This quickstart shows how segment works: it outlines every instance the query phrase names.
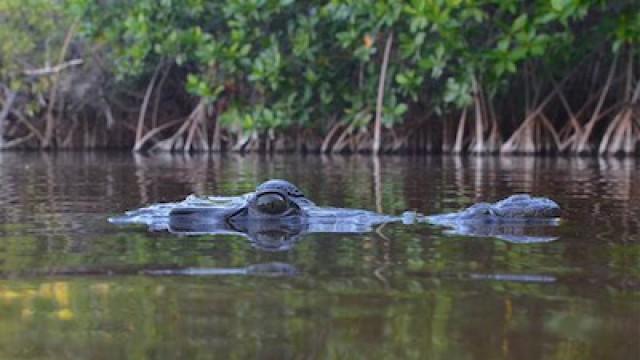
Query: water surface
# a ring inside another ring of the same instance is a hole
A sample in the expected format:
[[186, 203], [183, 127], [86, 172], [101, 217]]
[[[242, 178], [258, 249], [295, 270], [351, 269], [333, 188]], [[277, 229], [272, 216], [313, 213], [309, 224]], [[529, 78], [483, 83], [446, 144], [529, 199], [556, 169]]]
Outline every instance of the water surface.
[[[632, 359], [640, 355], [640, 174], [636, 159], [444, 157], [397, 157], [243, 156], [138, 156], [102, 153], [0, 153], [0, 358], [144, 358], [375, 359]], [[565, 210], [561, 225], [555, 229], [558, 240], [550, 243], [516, 245], [498, 239], [446, 235], [446, 229], [424, 224], [389, 224], [367, 235], [315, 234], [305, 237], [287, 252], [267, 252], [253, 247], [243, 236], [178, 237], [167, 233], [150, 233], [143, 227], [118, 228], [106, 222], [107, 217], [151, 203], [183, 200], [187, 194], [234, 195], [251, 191], [268, 178], [285, 178], [295, 183], [319, 205], [360, 208], [392, 214], [410, 210], [431, 214], [457, 210], [480, 201], [495, 201], [514, 193], [524, 192], [555, 199]], [[154, 270], [188, 268], [208, 269], [199, 275], [164, 276]], [[281, 274], [262, 274], [246, 270], [275, 262], [288, 270]]]

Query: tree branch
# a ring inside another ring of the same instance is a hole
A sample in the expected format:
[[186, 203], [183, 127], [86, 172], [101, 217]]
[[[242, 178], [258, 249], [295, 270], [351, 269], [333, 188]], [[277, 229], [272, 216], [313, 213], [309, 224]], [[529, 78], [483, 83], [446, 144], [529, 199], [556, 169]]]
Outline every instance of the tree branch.
[[23, 71], [23, 74], [29, 76], [46, 76], [56, 74], [70, 67], [81, 65], [84, 63], [84, 59], [72, 59], [74, 60], [67, 61], [52, 67], [49, 66], [37, 69], [28, 69]]

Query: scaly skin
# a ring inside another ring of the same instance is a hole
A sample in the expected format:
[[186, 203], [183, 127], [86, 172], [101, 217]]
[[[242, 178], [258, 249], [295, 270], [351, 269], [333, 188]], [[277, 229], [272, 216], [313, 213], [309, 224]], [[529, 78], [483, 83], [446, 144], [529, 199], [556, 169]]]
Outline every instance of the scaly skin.
[[156, 205], [127, 212], [126, 215], [109, 219], [112, 223], [124, 225], [136, 223], [147, 224], [150, 230], [165, 230], [182, 235], [231, 234], [246, 236], [258, 247], [271, 251], [289, 250], [302, 235], [312, 233], [363, 233], [371, 231], [377, 225], [394, 222], [411, 223], [427, 223], [449, 227], [447, 232], [465, 236], [491, 236], [515, 243], [546, 242], [556, 239], [539, 233], [545, 227], [537, 225], [557, 225], [561, 207], [552, 200], [523, 194], [511, 196], [495, 203], [478, 203], [458, 212], [439, 215], [423, 216], [409, 211], [400, 216], [392, 216], [365, 210], [316, 206], [294, 185], [284, 180], [270, 180], [257, 187], [255, 192], [235, 197], [188, 197], [184, 202]]

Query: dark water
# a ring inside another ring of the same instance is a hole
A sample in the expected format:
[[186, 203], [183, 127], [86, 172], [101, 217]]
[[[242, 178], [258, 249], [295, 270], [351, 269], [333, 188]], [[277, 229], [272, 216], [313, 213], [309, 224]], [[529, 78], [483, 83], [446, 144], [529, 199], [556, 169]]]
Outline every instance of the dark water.
[[[383, 157], [375, 161], [367, 157], [261, 156], [132, 157], [128, 154], [0, 154], [0, 358], [85, 358], [356, 359], [386, 358], [395, 359], [637, 359], [640, 355], [640, 175], [636, 159], [461, 158], [443, 157]], [[118, 228], [106, 222], [106, 217], [149, 203], [182, 200], [187, 194], [237, 194], [250, 191], [261, 181], [274, 177], [290, 179], [321, 205], [362, 208], [397, 214], [410, 209], [429, 214], [457, 210], [478, 201], [494, 201], [520, 191], [551, 197], [565, 209], [564, 221], [557, 229], [557, 242], [519, 246], [495, 239], [446, 235], [443, 229], [425, 224], [406, 226], [392, 223], [373, 233], [353, 236], [331, 234], [307, 236], [288, 252], [266, 252], [255, 249], [242, 237], [179, 237], [164, 233], [149, 233], [142, 227]], [[214, 276], [150, 276], [146, 270], [183, 267], [223, 269]], [[253, 264], [287, 263], [293, 276], [260, 276], [242, 271]]]

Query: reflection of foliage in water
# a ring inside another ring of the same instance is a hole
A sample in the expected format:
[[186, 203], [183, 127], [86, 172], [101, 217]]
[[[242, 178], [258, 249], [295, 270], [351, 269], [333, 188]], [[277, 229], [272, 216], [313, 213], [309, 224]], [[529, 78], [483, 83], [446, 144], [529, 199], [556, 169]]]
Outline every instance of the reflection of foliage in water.
[[[629, 317], [638, 306], [620, 306], [616, 303], [604, 305], [577, 299], [544, 284], [526, 284], [507, 292], [454, 280], [414, 279], [410, 289], [383, 289], [376, 280], [364, 277], [322, 279], [302, 278], [293, 280], [244, 278], [169, 278], [125, 277], [42, 281], [3, 281], [0, 291], [0, 313], [4, 319], [0, 339], [3, 357], [32, 358], [63, 353], [92, 358], [137, 357], [158, 353], [163, 357], [190, 356], [206, 356], [215, 347], [217, 356], [236, 358], [263, 356], [289, 357], [299, 353], [315, 353], [318, 357], [375, 358], [464, 358], [478, 356], [493, 358], [507, 357], [580, 359], [625, 357], [624, 348], [616, 347], [622, 341], [605, 336], [613, 330], [633, 332], [638, 320]], [[529, 344], [544, 341], [551, 346], [532, 348]], [[610, 298], [622, 300], [623, 296], [615, 294]]]
[[[586, 162], [572, 163], [506, 159], [454, 160], [381, 158], [378, 188], [371, 162], [363, 158], [275, 158], [236, 157], [143, 159], [136, 165], [123, 158], [94, 155], [27, 156], [13, 163], [10, 154], [1, 154], [0, 183], [0, 273], [7, 279], [0, 281], [0, 357], [17, 358], [53, 357], [62, 354], [93, 358], [206, 357], [213, 352], [225, 358], [270, 357], [287, 358], [299, 354], [317, 354], [317, 358], [539, 358], [578, 359], [628, 358], [636, 345], [628, 343], [638, 335], [640, 253], [635, 232], [638, 198], [631, 185], [638, 171], [622, 165], [623, 171]], [[480, 200], [492, 200], [519, 191], [543, 193], [559, 201], [567, 211], [567, 222], [558, 227], [559, 242], [519, 247], [491, 239], [444, 236], [441, 229], [422, 224], [417, 226], [387, 225], [377, 233], [358, 235], [316, 235], [305, 238], [289, 253], [258, 253], [243, 237], [187, 238], [148, 233], [142, 228], [116, 229], [105, 222], [107, 216], [142, 204], [180, 199], [190, 193], [211, 194], [243, 193], [270, 177], [290, 178], [320, 204], [375, 209], [380, 202], [385, 212], [396, 214], [408, 208], [427, 213], [455, 210]], [[137, 275], [140, 268], [165, 266], [240, 267], [274, 261], [290, 263], [302, 273], [295, 278], [231, 277], [156, 277]], [[548, 282], [500, 281], [481, 276], [494, 274], [546, 275]], [[58, 269], [103, 270], [102, 275], [46, 276]], [[104, 276], [109, 268], [126, 275]], [[559, 170], [568, 172], [566, 179], [557, 177]]]
[[[0, 340], [37, 345], [21, 357], [32, 357], [65, 349], [89, 356], [93, 350], [128, 357], [142, 356], [150, 351], [161, 351], [167, 356], [206, 354], [212, 345], [228, 358], [248, 358], [258, 353], [277, 355], [316, 351], [319, 356], [355, 358], [385, 357], [420, 358], [428, 353], [431, 358], [465, 358], [480, 354], [491, 358], [519, 356], [586, 359], [625, 354], [614, 345], [620, 341], [605, 335], [612, 331], [632, 331], [638, 320], [628, 314], [637, 314], [637, 293], [611, 288], [604, 290], [563, 279], [563, 274], [570, 274], [574, 267], [563, 259], [562, 244], [511, 247], [500, 241], [459, 238], [438, 238], [437, 233], [425, 237], [426, 226], [412, 233], [399, 226], [390, 226], [383, 231], [388, 240], [375, 234], [360, 236], [311, 236], [288, 254], [257, 254], [242, 238], [196, 239], [149, 235], [141, 231], [125, 231], [113, 237], [95, 239], [95, 247], [77, 255], [62, 250], [48, 252], [48, 257], [25, 264], [11, 262], [34, 250], [35, 239], [16, 236], [4, 251], [3, 273], [88, 264], [109, 266], [173, 264], [207, 267], [229, 267], [274, 260], [287, 261], [300, 267], [301, 277], [272, 279], [244, 277], [166, 278], [130, 276], [43, 280], [2, 281], [0, 310], [7, 330]], [[469, 273], [493, 274], [537, 272], [556, 275], [558, 283], [526, 283], [471, 280]], [[522, 342], [546, 342], [552, 350], [532, 349]], [[583, 298], [583, 294], [610, 299], [604, 303]], [[8, 358], [19, 354], [5, 353]]]

